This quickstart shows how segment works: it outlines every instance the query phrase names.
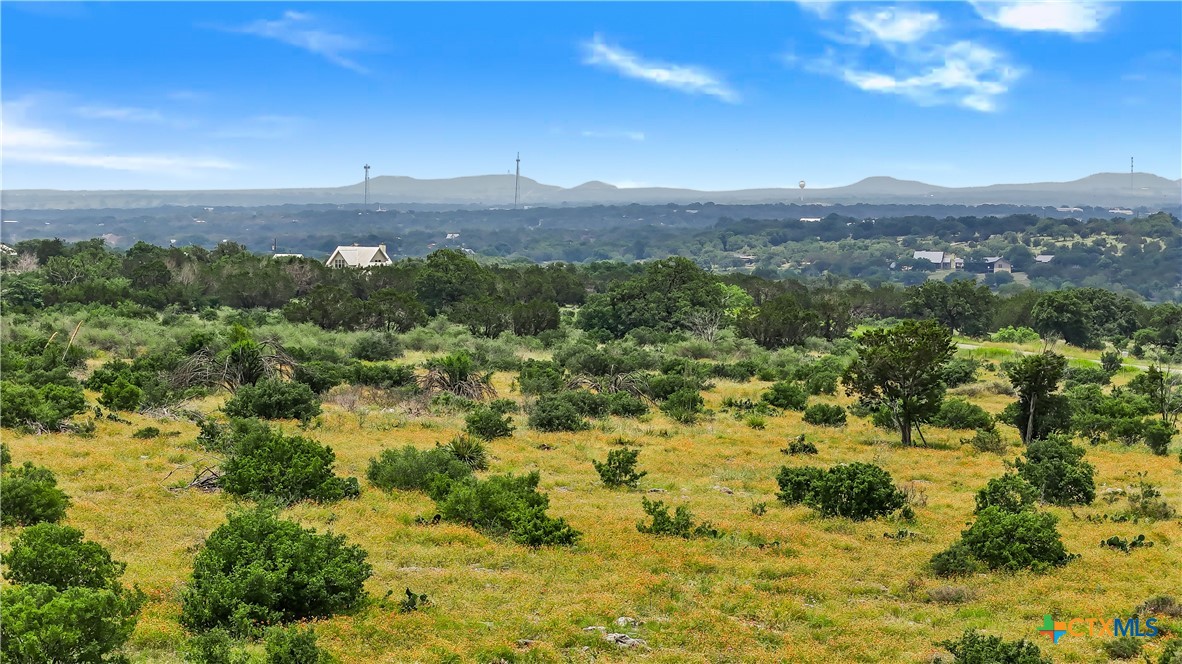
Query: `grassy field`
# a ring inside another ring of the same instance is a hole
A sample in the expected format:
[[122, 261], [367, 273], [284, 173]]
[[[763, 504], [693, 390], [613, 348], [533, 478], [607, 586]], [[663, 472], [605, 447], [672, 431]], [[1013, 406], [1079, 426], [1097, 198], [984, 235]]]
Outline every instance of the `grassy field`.
[[[1124, 615], [1154, 594], [1177, 593], [1182, 573], [1182, 525], [1178, 520], [1150, 523], [1092, 523], [1087, 518], [1123, 510], [1125, 498], [1074, 508], [1044, 508], [1057, 515], [1067, 549], [1081, 557], [1048, 574], [991, 574], [947, 582], [924, 570], [929, 557], [953, 543], [972, 516], [974, 493], [1020, 452], [1015, 430], [1001, 427], [1013, 446], [1004, 458], [957, 444], [965, 432], [927, 430], [929, 447], [901, 448], [890, 435], [853, 416], [843, 430], [809, 426], [795, 412], [768, 418], [766, 430], [754, 430], [723, 412], [686, 427], [655, 412], [639, 421], [610, 418], [581, 434], [542, 434], [528, 430], [519, 414], [515, 436], [491, 443], [491, 473], [539, 471], [554, 514], [585, 533], [577, 547], [532, 550], [455, 525], [416, 526], [415, 517], [434, 513], [426, 495], [382, 492], [363, 482], [361, 498], [332, 505], [299, 504], [284, 513], [308, 526], [344, 534], [367, 550], [375, 571], [366, 588], [375, 600], [409, 587], [433, 601], [429, 609], [404, 615], [378, 601], [316, 625], [322, 644], [344, 662], [530, 661], [771, 662], [927, 662], [939, 649], [932, 644], [976, 627], [1004, 637], [1033, 639], [1058, 662], [1104, 662], [1101, 637], [1066, 637], [1056, 646], [1037, 634], [1044, 613], [1063, 618]], [[159, 422], [131, 414], [131, 425], [103, 420], [92, 439], [62, 434], [35, 436], [3, 431], [16, 462], [30, 461], [50, 467], [74, 502], [66, 519], [128, 564], [124, 581], [144, 589], [150, 599], [128, 648], [134, 661], [180, 661], [179, 593], [200, 543], [238, 504], [225, 495], [178, 489], [213, 459], [195, 447], [196, 427], [186, 421]], [[920, 497], [915, 522], [819, 519], [810, 509], [777, 504], [775, 475], [781, 465], [831, 465], [853, 461], [875, 462]], [[307, 433], [336, 450], [339, 473], [363, 477], [369, 460], [386, 447], [446, 442], [463, 428], [462, 414], [410, 416], [399, 410], [358, 415], [327, 404], [319, 425]], [[1146, 448], [1088, 447], [1087, 459], [1096, 467], [1097, 493], [1134, 484], [1143, 472], [1174, 506], [1182, 505], [1182, 477], [1177, 456], [1153, 457]], [[688, 541], [640, 534], [636, 528], [644, 495], [687, 507], [726, 533], [721, 539]], [[621, 436], [640, 446], [641, 490], [629, 492], [604, 489], [590, 461], [604, 458]], [[756, 398], [768, 384], [720, 382], [703, 396], [714, 410], [725, 396]], [[648, 650], [624, 650], [583, 629], [597, 624], [647, 640]], [[1143, 534], [1155, 545], [1128, 555], [1097, 546], [1102, 538]], [[817, 457], [789, 457], [778, 450], [801, 432], [821, 450]], [[132, 439], [130, 433], [149, 424], [179, 435], [149, 440]], [[972, 400], [997, 413], [1011, 398], [986, 394]], [[512, 398], [510, 374], [495, 377], [497, 391]], [[614, 627], [620, 615], [641, 621], [637, 627]], [[216, 397], [195, 405], [208, 412], [221, 403]], [[752, 514], [755, 503], [768, 503], [764, 516]], [[902, 530], [915, 534], [898, 540], [884, 536]], [[962, 599], [942, 602], [932, 598], [958, 594]], [[1145, 653], [1156, 654], [1161, 644], [1149, 642]]]

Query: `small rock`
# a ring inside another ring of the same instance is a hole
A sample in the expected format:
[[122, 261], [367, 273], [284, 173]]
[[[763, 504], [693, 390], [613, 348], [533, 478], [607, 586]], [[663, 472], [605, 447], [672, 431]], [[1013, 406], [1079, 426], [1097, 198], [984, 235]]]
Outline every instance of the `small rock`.
[[667, 493], [667, 490], [659, 488], [651, 488], [647, 490], [647, 493]]
[[517, 647], [522, 648], [528, 648], [536, 643], [536, 641], [532, 639], [520, 639], [516, 641]]
[[642, 639], [634, 638], [625, 634], [617, 633], [604, 633], [604, 640], [615, 643], [621, 647], [634, 648], [643, 648], [647, 647], [647, 643]]
[[728, 495], [733, 495], [734, 491], [728, 487], [716, 485], [713, 488], [724, 493]]
[[602, 626], [589, 626], [584, 628], [583, 627], [583, 631], [591, 632], [592, 631], [597, 631], [606, 632], [606, 628]]
[[621, 616], [616, 619], [615, 624], [621, 627], [634, 627], [639, 625], [641, 623], [639, 621], [633, 618], [625, 616]]

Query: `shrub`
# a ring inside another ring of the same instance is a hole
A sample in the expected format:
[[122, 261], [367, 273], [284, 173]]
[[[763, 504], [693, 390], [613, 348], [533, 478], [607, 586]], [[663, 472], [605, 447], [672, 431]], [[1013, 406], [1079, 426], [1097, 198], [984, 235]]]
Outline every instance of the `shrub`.
[[10, 466], [12, 461], [11, 457], [11, 453], [7, 443], [0, 442], [0, 468]]
[[100, 404], [110, 409], [120, 411], [134, 411], [138, 409], [145, 395], [142, 390], [121, 377], [113, 383], [109, 384], [102, 388], [101, 395], [98, 400]]
[[983, 363], [975, 358], [960, 356], [955, 356], [942, 368], [942, 380], [948, 388], [954, 388], [976, 382], [976, 375]]
[[639, 532], [649, 534], [681, 537], [687, 539], [697, 537], [717, 537], [721, 534], [708, 522], [694, 523], [692, 514], [686, 506], [682, 505], [678, 506], [671, 517], [668, 508], [662, 501], [650, 501], [646, 498], [642, 498], [642, 507], [645, 513], [650, 516], [652, 520], [651, 524], [647, 524], [642, 520], [636, 525]]
[[61, 591], [46, 584], [15, 585], [4, 589], [3, 638], [0, 642], [0, 660], [7, 662], [89, 662], [118, 661], [116, 654], [132, 634], [144, 596], [138, 592], [120, 592], [107, 588], [72, 587]]
[[27, 426], [39, 426], [49, 429], [58, 429], [63, 421], [86, 410], [85, 396], [80, 388], [51, 384], [36, 387], [0, 380], [0, 426], [10, 427]]
[[704, 402], [701, 396], [695, 389], [684, 389], [673, 393], [661, 404], [660, 409], [671, 418], [683, 424], [692, 424], [704, 410]]
[[781, 381], [774, 384], [760, 396], [763, 401], [779, 409], [803, 411], [807, 403], [808, 394], [799, 383], [787, 381]]
[[790, 441], [787, 447], [781, 451], [790, 455], [798, 455], [802, 454], [809, 455], [814, 455], [818, 454], [818, 450], [815, 444], [805, 441], [805, 436], [802, 434], [792, 441]]
[[347, 544], [344, 536], [317, 533], [294, 522], [279, 519], [270, 511], [258, 509], [233, 515], [210, 535], [197, 554], [191, 579], [181, 593], [182, 609], [181, 624], [190, 629], [199, 630], [223, 627], [236, 634], [253, 635], [262, 626], [310, 618], [326, 617], [356, 605], [364, 596], [363, 583], [373, 573], [362, 548]]
[[824, 470], [819, 468], [806, 466], [796, 468], [782, 467], [776, 478], [780, 489], [776, 497], [787, 505], [794, 505], [806, 502], [814, 488], [821, 481], [825, 474]]
[[745, 422], [748, 427], [758, 430], [762, 430], [766, 428], [767, 421], [766, 418], [760, 415], [753, 414], [745, 417]]
[[931, 569], [937, 576], [946, 577], [965, 576], [984, 571], [985, 567], [972, 553], [964, 542], [957, 542], [947, 549], [934, 555], [930, 562]]
[[820, 403], [807, 407], [804, 412], [803, 419], [806, 423], [819, 426], [841, 427], [846, 425], [847, 418], [845, 409], [842, 406]]
[[1178, 664], [1182, 663], [1182, 638], [1175, 638], [1168, 641], [1162, 650], [1157, 664]]
[[1007, 642], [998, 637], [979, 634], [976, 630], [966, 630], [959, 639], [941, 642], [936, 644], [952, 652], [957, 664], [1053, 664], [1053, 660], [1048, 656], [1044, 656], [1036, 645], [1024, 639]]
[[367, 477], [372, 484], [384, 490], [408, 490], [426, 491], [437, 474], [456, 480], [470, 476], [472, 471], [471, 467], [459, 460], [448, 449], [438, 448], [423, 451], [408, 445], [400, 449], [387, 449], [382, 451], [379, 457], [370, 461]]
[[537, 400], [528, 419], [528, 423], [531, 428], [545, 432], [567, 431], [572, 432], [582, 431], [590, 428], [590, 424], [582, 417], [570, 401], [559, 395], [544, 395]]
[[973, 437], [961, 439], [961, 444], [967, 444], [981, 452], [989, 452], [999, 454], [1005, 453], [1008, 448], [1008, 446], [997, 431], [993, 429], [978, 429]]
[[1156, 486], [1145, 480], [1145, 473], [1139, 473], [1139, 479], [1137, 487], [1128, 493], [1129, 507], [1126, 514], [1134, 518], [1145, 518], [1159, 520], [1165, 520], [1173, 518], [1177, 513], [1174, 507], [1161, 498], [1162, 494]]
[[1065, 372], [1064, 376], [1065, 380], [1065, 387], [1069, 388], [1078, 385], [1088, 384], [1101, 385], [1107, 385], [1110, 381], [1112, 374], [1101, 366], [1089, 365], [1085, 366], [1069, 366]]
[[1000, 477], [991, 479], [976, 495], [976, 512], [978, 513], [989, 507], [996, 507], [1004, 511], [1014, 513], [1033, 509], [1037, 496], [1035, 489], [1025, 479], [1013, 473], [1006, 473]]
[[628, 418], [633, 417], [639, 417], [648, 413], [649, 408], [647, 403], [642, 399], [626, 392], [619, 392], [608, 395], [608, 411], [611, 415]]
[[528, 359], [522, 362], [517, 382], [519, 391], [525, 395], [538, 395], [553, 394], [562, 390], [566, 382], [562, 368], [557, 363], [550, 361]]
[[606, 416], [609, 411], [609, 404], [608, 395], [591, 392], [587, 390], [572, 390], [562, 392], [557, 395], [567, 401], [583, 417], [598, 418]]
[[1116, 373], [1121, 369], [1123, 362], [1121, 354], [1116, 351], [1106, 351], [1100, 355], [1100, 363], [1103, 370], [1110, 375]]
[[937, 414], [931, 419], [930, 423], [936, 426], [952, 429], [966, 429], [989, 430], [994, 429], [994, 417], [981, 407], [966, 400], [958, 398], [950, 398], [943, 401]]
[[233, 442], [233, 452], [223, 466], [221, 485], [228, 493], [258, 500], [270, 499], [286, 505], [305, 500], [329, 502], [356, 497], [359, 493], [357, 478], [341, 478], [334, 475], [335, 454], [330, 448], [310, 439], [297, 436], [287, 436], [264, 425], [239, 430], [240, 436]]
[[456, 436], [444, 447], [453, 457], [474, 470], [485, 470], [488, 466], [487, 452], [484, 445], [478, 439], [471, 436]]
[[564, 519], [549, 517], [545, 512], [549, 505], [549, 498], [536, 490], [540, 477], [535, 471], [524, 476], [496, 475], [482, 481], [471, 477], [458, 480], [437, 477], [429, 492], [436, 499], [439, 512], [444, 519], [469, 525], [484, 532], [509, 536], [513, 541], [532, 547], [573, 544], [581, 534], [569, 526]]
[[1043, 572], [1051, 567], [1065, 564], [1071, 557], [1065, 550], [1056, 527], [1057, 519], [1054, 515], [1027, 510], [1014, 513], [1005, 511], [998, 507], [987, 507], [979, 512], [976, 521], [966, 530], [962, 532], [962, 540], [972, 555], [992, 570], [1015, 571], [1022, 569], [1031, 569], [1036, 572]]
[[162, 434], [161, 430], [157, 427], [153, 426], [147, 426], [149, 427], [144, 427], [137, 430], [132, 434], [132, 438], [139, 439], [147, 439], [160, 437]]
[[407, 365], [385, 364], [374, 364], [356, 363], [351, 369], [348, 380], [353, 385], [387, 389], [409, 386], [415, 384], [415, 374], [413, 368]]
[[26, 462], [19, 468], [5, 467], [0, 477], [0, 495], [3, 501], [3, 508], [0, 512], [0, 524], [7, 526], [29, 526], [44, 522], [58, 522], [64, 517], [70, 501], [66, 494], [56, 486], [56, 478], [49, 469]]
[[351, 348], [350, 355], [359, 360], [375, 362], [391, 360], [402, 356], [404, 351], [397, 338], [390, 334], [366, 334], [357, 339]]
[[1105, 641], [1102, 645], [1104, 651], [1110, 660], [1119, 660], [1132, 659], [1141, 653], [1142, 647], [1141, 639], [1130, 636], [1124, 636], [1109, 641]]
[[903, 507], [905, 501], [904, 494], [896, 488], [890, 474], [876, 465], [857, 462], [831, 467], [812, 487], [805, 499], [806, 504], [816, 509], [824, 516], [839, 516], [857, 520], [863, 520], [877, 517]]
[[1008, 343], [1026, 343], [1036, 341], [1040, 338], [1036, 331], [1028, 327], [1003, 327], [996, 332], [990, 335], [990, 339], [995, 342]]
[[235, 648], [235, 642], [227, 631], [223, 629], [213, 629], [206, 632], [192, 636], [185, 645], [183, 651], [185, 661], [195, 664], [251, 664], [249, 655]]
[[324, 361], [310, 361], [299, 364], [295, 369], [292, 376], [293, 381], [305, 384], [316, 394], [322, 394], [334, 387], [349, 381], [356, 381], [357, 377], [352, 366], [343, 364]]
[[633, 489], [637, 488], [639, 480], [647, 475], [646, 471], [637, 472], [635, 467], [639, 453], [638, 449], [624, 449], [609, 450], [607, 460], [602, 463], [596, 460], [592, 461], [594, 467], [605, 485], [612, 488], [623, 487]]
[[231, 417], [242, 418], [257, 417], [265, 419], [290, 419], [309, 420], [321, 412], [320, 402], [311, 389], [303, 383], [284, 381], [273, 379], [264, 379], [253, 385], [242, 385], [223, 407], [223, 411]]
[[1090, 464], [1082, 460], [1085, 452], [1082, 448], [1072, 445], [1067, 436], [1055, 435], [1043, 440], [1033, 440], [1028, 444], [1026, 459], [1017, 461], [1015, 465], [1019, 474], [1036, 488], [1041, 500], [1057, 505], [1090, 504], [1095, 497], [1094, 470]]
[[1158, 419], [1154, 419], [1145, 423], [1143, 429], [1144, 441], [1153, 453], [1160, 456], [1164, 456], [1168, 454], [1168, 448], [1173, 438], [1177, 431], [1173, 425]]
[[60, 590], [75, 587], [119, 589], [118, 579], [126, 568], [124, 563], [113, 561], [108, 551], [101, 544], [83, 540], [83, 533], [75, 528], [49, 523], [42, 523], [25, 528], [13, 541], [11, 551], [2, 558], [7, 567], [6, 578], [17, 584], [45, 584]]
[[469, 434], [487, 441], [512, 436], [515, 429], [510, 418], [488, 407], [479, 407], [468, 414], [465, 419], [466, 424], [465, 431]]
[[267, 630], [265, 640], [266, 664], [331, 664], [337, 660], [318, 647], [316, 633], [310, 628], [292, 626], [288, 627], [274, 627]]
[[813, 395], [822, 395], [820, 394], [832, 395], [836, 393], [841, 372], [821, 369], [810, 372], [804, 379], [804, 387], [808, 394]]
[[685, 390], [697, 392], [703, 388], [704, 384], [701, 379], [691, 376], [674, 374], [676, 375], [658, 375], [650, 376], [647, 380], [646, 394], [655, 401], [665, 401], [678, 392]]

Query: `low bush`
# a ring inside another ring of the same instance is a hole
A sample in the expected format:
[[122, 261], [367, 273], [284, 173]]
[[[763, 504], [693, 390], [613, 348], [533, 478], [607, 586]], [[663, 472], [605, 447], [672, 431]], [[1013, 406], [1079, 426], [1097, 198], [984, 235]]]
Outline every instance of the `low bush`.
[[1106, 351], [1100, 355], [1100, 362], [1101, 366], [1105, 372], [1111, 375], [1116, 373], [1123, 367], [1123, 360], [1121, 354], [1116, 351]]
[[257, 509], [232, 515], [209, 536], [197, 554], [191, 578], [181, 592], [181, 624], [189, 629], [202, 630], [221, 627], [240, 635], [256, 635], [263, 626], [305, 619], [323, 617], [354, 607], [364, 596], [364, 583], [373, 572], [363, 549], [346, 543], [344, 536], [317, 533], [294, 522], [280, 519], [269, 510]]
[[60, 428], [63, 422], [74, 415], [87, 411], [84, 392], [79, 388], [64, 386], [52, 383], [37, 387], [6, 381], [0, 381], [0, 427], [38, 426], [53, 430]]
[[540, 397], [534, 405], [528, 419], [529, 426], [536, 430], [546, 432], [555, 432], [562, 431], [573, 432], [582, 431], [590, 428], [590, 424], [583, 418], [571, 402], [560, 395], [553, 394]]
[[805, 499], [805, 503], [817, 510], [824, 516], [838, 516], [858, 520], [872, 519], [903, 507], [905, 502], [904, 494], [896, 488], [890, 474], [876, 465], [857, 462], [831, 467], [818, 482], [814, 483]]
[[4, 577], [17, 584], [44, 584], [62, 590], [72, 587], [119, 590], [118, 580], [125, 568], [125, 563], [113, 561], [108, 551], [98, 543], [84, 540], [82, 532], [74, 528], [50, 523], [42, 523], [25, 528], [12, 542], [11, 551], [2, 558], [7, 569]]
[[691, 389], [683, 389], [671, 394], [660, 406], [661, 411], [673, 419], [683, 424], [693, 424], [704, 409], [704, 401], [698, 391]]
[[437, 476], [429, 491], [437, 503], [438, 511], [446, 520], [469, 525], [481, 531], [496, 535], [508, 535], [514, 542], [533, 547], [574, 544], [581, 534], [569, 526], [564, 519], [551, 517], [546, 514], [549, 498], [536, 490], [541, 476], [535, 471], [523, 476], [497, 475], [481, 481], [471, 477], [458, 480]]
[[1132, 659], [1141, 654], [1142, 648], [1142, 639], [1131, 636], [1125, 636], [1103, 642], [1102, 646], [1105, 653], [1110, 660], [1125, 660]]
[[1042, 440], [1033, 440], [1028, 444], [1025, 460], [1019, 460], [1014, 464], [1019, 474], [1036, 488], [1041, 500], [1057, 505], [1090, 504], [1095, 497], [1094, 468], [1082, 459], [1085, 453], [1083, 449], [1072, 444], [1068, 437], [1061, 435], [1054, 435]]
[[469, 434], [487, 441], [512, 436], [515, 429], [510, 418], [489, 407], [478, 407], [466, 416], [465, 420], [466, 424], [465, 431]]
[[157, 427], [153, 426], [147, 426], [149, 427], [144, 427], [137, 430], [132, 434], [132, 438], [139, 439], [148, 439], [160, 437], [162, 434], [161, 430]]
[[143, 400], [144, 394], [142, 390], [121, 377], [114, 382], [103, 387], [99, 398], [98, 403], [112, 410], [121, 411], [136, 411]]
[[810, 406], [805, 409], [803, 417], [804, 422], [818, 426], [841, 427], [846, 425], [847, 421], [846, 411], [842, 406], [822, 403], [818, 403]]
[[309, 627], [292, 626], [288, 627], [272, 627], [266, 631], [265, 642], [266, 664], [331, 664], [337, 660], [318, 646], [316, 633]]
[[1171, 442], [1177, 431], [1174, 425], [1170, 424], [1159, 419], [1153, 419], [1145, 423], [1143, 427], [1143, 433], [1144, 441], [1153, 453], [1160, 456], [1164, 456], [1168, 454], [1168, 449]]
[[437, 474], [456, 480], [471, 476], [472, 468], [458, 459], [449, 450], [439, 447], [428, 450], [420, 450], [408, 445], [400, 449], [384, 449], [377, 458], [371, 459], [367, 473], [367, 478], [374, 486], [387, 491], [395, 490], [426, 491]]
[[1033, 509], [1037, 496], [1035, 488], [1019, 475], [1012, 473], [1007, 473], [999, 477], [991, 479], [976, 495], [976, 507], [975, 512], [979, 513], [986, 508], [995, 507], [1007, 512], [1015, 513]]
[[416, 378], [413, 368], [407, 365], [389, 364], [374, 364], [356, 363], [350, 370], [347, 378], [350, 383], [357, 386], [372, 387], [382, 389], [391, 389], [416, 385]]
[[1086, 366], [1069, 366], [1064, 375], [1065, 383], [1065, 387], [1068, 388], [1078, 385], [1090, 384], [1103, 386], [1109, 384], [1112, 374], [1103, 367], [1090, 364]]
[[236, 643], [227, 631], [223, 629], [213, 629], [202, 633], [196, 634], [189, 638], [182, 650], [184, 661], [194, 664], [251, 664], [251, 657], [240, 648], [236, 647]]
[[1053, 664], [1052, 658], [1043, 655], [1037, 645], [1024, 639], [1015, 641], [1005, 641], [999, 637], [983, 635], [974, 630], [966, 630], [959, 639], [941, 642], [937, 644], [951, 652], [955, 658], [956, 664]]
[[396, 336], [389, 334], [364, 334], [355, 341], [350, 350], [350, 355], [359, 360], [375, 362], [390, 360], [403, 356], [404, 351]]
[[788, 505], [794, 505], [804, 503], [811, 493], [815, 485], [819, 483], [826, 472], [820, 468], [808, 466], [793, 468], [783, 466], [777, 476], [777, 480], [780, 490], [777, 494], [777, 498]]
[[357, 478], [342, 478], [334, 475], [335, 453], [328, 447], [308, 438], [285, 435], [264, 425], [241, 430], [241, 435], [233, 443], [233, 452], [222, 466], [223, 472], [221, 486], [228, 493], [258, 500], [273, 500], [285, 505], [307, 500], [327, 502], [356, 497], [360, 492]]
[[789, 442], [788, 446], [781, 451], [790, 455], [814, 455], [818, 454], [818, 450], [815, 444], [806, 441], [805, 436], [802, 434], [795, 439]]
[[1007, 450], [1009, 446], [995, 429], [978, 429], [973, 437], [961, 439], [959, 443], [971, 445], [975, 449], [981, 452], [986, 452], [998, 454], [1004, 454]]
[[134, 631], [139, 611], [145, 600], [142, 593], [99, 588], [73, 587], [61, 590], [45, 584], [7, 586], [3, 592], [3, 620], [4, 638], [0, 640], [0, 660], [7, 662], [96, 662], [119, 661], [118, 652]]
[[935, 426], [952, 429], [973, 429], [989, 431], [995, 427], [993, 416], [979, 406], [966, 400], [958, 398], [950, 398], [943, 401], [937, 414], [931, 419], [930, 423]]
[[223, 407], [223, 411], [231, 417], [238, 418], [289, 419], [308, 420], [320, 414], [321, 408], [319, 400], [309, 386], [300, 382], [265, 379], [254, 385], [242, 385]]
[[49, 469], [25, 462], [23, 466], [14, 468], [7, 465], [0, 475], [0, 495], [3, 501], [3, 508], [0, 512], [0, 523], [4, 526], [29, 526], [45, 522], [55, 523], [64, 517], [70, 502], [66, 494], [56, 486], [56, 478]]
[[1014, 513], [1005, 511], [998, 507], [991, 506], [980, 511], [975, 522], [966, 530], [962, 532], [962, 541], [968, 552], [991, 570], [1012, 571], [1030, 569], [1036, 572], [1044, 572], [1052, 567], [1066, 564], [1072, 557], [1065, 550], [1056, 527], [1057, 519], [1054, 515], [1027, 510]]
[[669, 508], [661, 501], [650, 501], [646, 498], [642, 498], [642, 509], [652, 520], [650, 524], [643, 521], [638, 522], [637, 527], [639, 532], [649, 534], [680, 537], [686, 539], [700, 537], [719, 537], [720, 533], [708, 522], [695, 523], [692, 514], [686, 506], [682, 505], [677, 506], [672, 517], [669, 513]]
[[1040, 337], [1036, 331], [1028, 327], [1004, 327], [989, 336], [991, 341], [1005, 343], [1027, 343], [1037, 341]]
[[518, 388], [523, 395], [543, 395], [557, 393], [565, 387], [566, 380], [562, 368], [556, 362], [543, 360], [527, 359], [522, 362], [517, 381]]
[[957, 542], [947, 549], [934, 555], [930, 561], [930, 567], [937, 576], [946, 577], [968, 576], [986, 570], [984, 564], [980, 562], [963, 542]]
[[829, 370], [814, 370], [804, 377], [804, 387], [808, 394], [813, 395], [835, 395], [840, 377], [840, 372]]
[[804, 411], [809, 395], [799, 383], [787, 381], [781, 381], [774, 384], [762, 394], [761, 400], [773, 406], [785, 410]]
[[636, 466], [639, 450], [623, 448], [609, 451], [606, 461], [601, 463], [597, 460], [592, 461], [594, 467], [605, 485], [612, 488], [623, 487], [633, 489], [637, 488], [639, 480], [647, 475], [647, 471], [636, 472]]
[[613, 394], [608, 395], [608, 411], [611, 415], [621, 417], [630, 418], [643, 416], [649, 412], [649, 405], [641, 398], [625, 392], [618, 392]]
[[970, 384], [976, 381], [977, 372], [982, 368], [982, 362], [975, 358], [960, 356], [954, 356], [942, 369], [942, 380], [948, 388], [954, 388]]
[[655, 401], [665, 401], [678, 392], [689, 391], [696, 393], [705, 387], [703, 380], [697, 377], [680, 374], [663, 374], [649, 376], [646, 382], [646, 394]]

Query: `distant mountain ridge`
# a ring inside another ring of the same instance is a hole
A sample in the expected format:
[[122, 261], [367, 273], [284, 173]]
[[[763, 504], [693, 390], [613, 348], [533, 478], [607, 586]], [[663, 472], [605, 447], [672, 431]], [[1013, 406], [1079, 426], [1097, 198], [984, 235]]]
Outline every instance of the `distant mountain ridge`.
[[[606, 204], [680, 204], [713, 202], [723, 204], [794, 202], [818, 203], [995, 204], [1058, 206], [1150, 207], [1182, 204], [1182, 180], [1171, 180], [1147, 173], [1097, 173], [1074, 181], [992, 185], [975, 187], [947, 187], [883, 176], [869, 177], [846, 186], [819, 189], [775, 188], [711, 191], [658, 187], [622, 188], [600, 181], [591, 181], [569, 188], [545, 184], [523, 176], [518, 184], [518, 203], [527, 206], [564, 206]], [[0, 207], [7, 209], [86, 209], [155, 207], [168, 205], [241, 206], [289, 204], [361, 204], [365, 185], [361, 183], [328, 188], [185, 191], [143, 190], [74, 191], [56, 190], [7, 190], [0, 192]], [[370, 179], [370, 201], [389, 205], [438, 204], [496, 207], [512, 206], [515, 180], [513, 174], [468, 176], [444, 179], [418, 179], [406, 176], [380, 176]]]

